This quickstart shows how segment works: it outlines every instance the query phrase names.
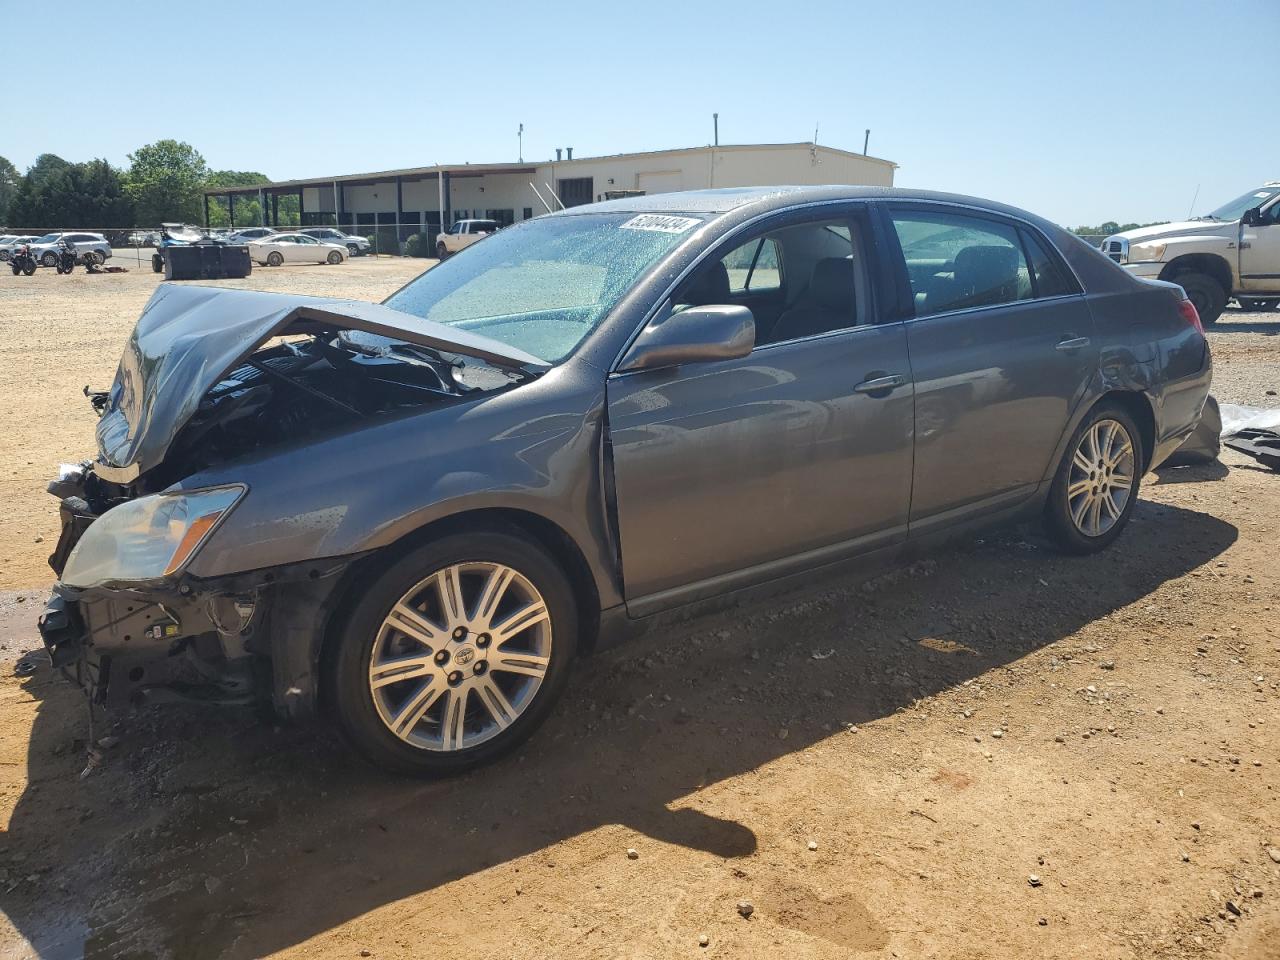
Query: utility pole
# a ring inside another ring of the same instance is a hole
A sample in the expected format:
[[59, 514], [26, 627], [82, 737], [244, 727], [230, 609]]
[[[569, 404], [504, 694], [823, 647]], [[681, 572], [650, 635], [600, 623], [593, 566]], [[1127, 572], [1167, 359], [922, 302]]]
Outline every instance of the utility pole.
[[863, 152], [864, 156], [867, 155], [868, 149], [870, 130], [868, 127], [865, 131], [864, 142], [864, 148]]
[[523, 124], [520, 122], [518, 130], [518, 162], [523, 163], [522, 141], [523, 129]]
[[713, 126], [714, 132], [713, 145], [718, 147], [718, 111], [713, 114]]

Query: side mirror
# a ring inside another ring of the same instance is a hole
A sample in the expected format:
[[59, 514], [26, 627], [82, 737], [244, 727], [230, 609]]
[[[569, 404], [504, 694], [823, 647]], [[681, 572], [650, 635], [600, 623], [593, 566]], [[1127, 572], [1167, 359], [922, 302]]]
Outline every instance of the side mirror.
[[688, 363], [741, 358], [749, 355], [755, 344], [756, 333], [753, 315], [749, 308], [736, 305], [693, 306], [681, 312], [666, 313], [644, 329], [621, 363], [620, 370], [650, 369]]
[[1242, 225], [1249, 226], [1256, 226], [1260, 221], [1260, 207], [1256, 207], [1245, 210], [1242, 215], [1241, 220]]

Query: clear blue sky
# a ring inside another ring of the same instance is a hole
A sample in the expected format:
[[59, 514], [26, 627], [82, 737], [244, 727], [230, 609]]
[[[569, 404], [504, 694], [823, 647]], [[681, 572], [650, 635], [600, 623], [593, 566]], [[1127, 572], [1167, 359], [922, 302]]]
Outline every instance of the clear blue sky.
[[898, 185], [952, 190], [1005, 200], [1069, 225], [1112, 219], [1144, 221], [1184, 216], [1198, 185], [1202, 213], [1267, 179], [1280, 179], [1280, 128], [1275, 113], [1280, 86], [1280, 0], [991, 2], [652, 2], [618, 4], [565, 0], [536, 3], [309, 2], [113, 3], [82, 16], [71, 7], [54, 22], [25, 0], [0, 0], [7, 78], [25, 78], [29, 96], [15, 98], [10, 80], [0, 101], [0, 152], [23, 170], [42, 151], [76, 161], [100, 156], [124, 165], [132, 148], [169, 136], [195, 144], [213, 168], [257, 170], [277, 179], [453, 162], [514, 160], [517, 124], [525, 124], [525, 160], [548, 158], [559, 145], [585, 156], [708, 143], [714, 111], [719, 111], [721, 143], [808, 141], [819, 122], [819, 142], [858, 151], [871, 127], [870, 152], [899, 163]]

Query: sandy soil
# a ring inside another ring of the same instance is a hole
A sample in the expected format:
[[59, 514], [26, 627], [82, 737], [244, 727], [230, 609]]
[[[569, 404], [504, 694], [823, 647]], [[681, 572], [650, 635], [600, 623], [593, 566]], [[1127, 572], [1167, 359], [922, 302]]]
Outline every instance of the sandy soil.
[[[17, 957], [631, 957], [1273, 958], [1280, 954], [1280, 625], [1277, 610], [1280, 478], [1231, 453], [1219, 464], [1149, 476], [1132, 526], [1110, 552], [1086, 560], [1058, 555], [1027, 529], [976, 540], [864, 586], [824, 580], [807, 591], [664, 627], [643, 640], [580, 664], [564, 703], [527, 749], [493, 767], [448, 783], [410, 784], [369, 772], [323, 728], [276, 728], [245, 712], [158, 704], [95, 732], [113, 744], [83, 780], [87, 730], [80, 695], [46, 669], [0, 682], [0, 958]], [[40, 564], [56, 521], [41, 487], [53, 462], [85, 451], [93, 421], [78, 387], [108, 381], [122, 340], [151, 286], [150, 277], [43, 278], [24, 289], [0, 280], [0, 323], [11, 350], [0, 356], [3, 404], [9, 509], [1, 520], [5, 584], [23, 589], [0, 596], [0, 661], [36, 647], [31, 619], [48, 579]], [[1221, 398], [1267, 405], [1280, 385], [1280, 316], [1230, 313], [1212, 335]], [[419, 264], [357, 261], [345, 267], [255, 272], [262, 286], [377, 298]]]

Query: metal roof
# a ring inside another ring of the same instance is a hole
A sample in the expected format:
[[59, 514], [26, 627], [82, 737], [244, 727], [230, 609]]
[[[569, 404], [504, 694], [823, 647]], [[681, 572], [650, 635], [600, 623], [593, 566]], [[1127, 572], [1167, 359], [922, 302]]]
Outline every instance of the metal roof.
[[335, 183], [347, 185], [367, 185], [392, 181], [398, 177], [409, 181], [436, 178], [442, 171], [452, 178], [460, 178], [510, 174], [534, 174], [538, 167], [553, 164], [558, 168], [568, 168], [578, 164], [710, 151], [714, 150], [723, 152], [807, 147], [896, 168], [897, 164], [881, 158], [805, 142], [798, 143], [710, 145], [663, 149], [650, 151], [521, 163], [445, 164], [323, 177], [316, 177], [264, 182], [259, 184], [210, 187], [204, 188], [203, 193], [210, 196], [255, 195], [261, 191], [270, 193], [293, 192], [306, 187], [330, 187]]

